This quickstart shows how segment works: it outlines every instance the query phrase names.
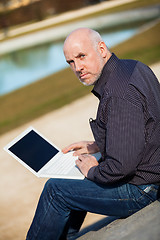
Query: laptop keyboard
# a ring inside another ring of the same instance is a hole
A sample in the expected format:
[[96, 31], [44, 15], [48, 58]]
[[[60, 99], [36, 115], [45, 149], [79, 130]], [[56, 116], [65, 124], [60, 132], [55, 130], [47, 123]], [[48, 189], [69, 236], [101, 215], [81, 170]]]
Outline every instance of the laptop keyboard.
[[47, 169], [46, 173], [49, 174], [66, 174], [74, 167], [72, 166], [76, 166], [75, 161], [78, 158], [73, 156], [73, 153], [67, 153], [69, 154], [65, 154], [62, 156]]

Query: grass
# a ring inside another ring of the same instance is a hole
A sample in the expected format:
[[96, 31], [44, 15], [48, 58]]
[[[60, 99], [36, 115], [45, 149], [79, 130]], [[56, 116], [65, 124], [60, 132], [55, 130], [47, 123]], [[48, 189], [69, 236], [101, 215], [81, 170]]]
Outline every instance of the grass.
[[[29, 85], [23, 88], [6, 95], [0, 97], [0, 106], [1, 110], [0, 121], [0, 135], [10, 130], [47, 113], [63, 106], [89, 93], [92, 87], [86, 87], [81, 84], [77, 79], [70, 69], [66, 69], [57, 73], [47, 77], [35, 83]], [[160, 23], [155, 25], [155, 26], [148, 30], [111, 49], [118, 57], [123, 58], [130, 58], [139, 60], [149, 65], [158, 61], [160, 61]]]
[[50, 111], [54, 110], [63, 106], [71, 102], [77, 98], [81, 97], [88, 93], [89, 90], [82, 85], [76, 78], [69, 68], [59, 72], [27, 86], [23, 88], [1, 97], [0, 98], [1, 112], [4, 113], [0, 115], [0, 134], [5, 132], [22, 124], [40, 116]]
[[114, 52], [119, 56], [122, 58], [126, 58], [127, 59], [129, 58], [138, 60], [144, 62], [144, 63], [149, 65], [154, 63], [160, 61], [160, 22], [153, 27], [148, 30], [137, 35], [113, 48]]

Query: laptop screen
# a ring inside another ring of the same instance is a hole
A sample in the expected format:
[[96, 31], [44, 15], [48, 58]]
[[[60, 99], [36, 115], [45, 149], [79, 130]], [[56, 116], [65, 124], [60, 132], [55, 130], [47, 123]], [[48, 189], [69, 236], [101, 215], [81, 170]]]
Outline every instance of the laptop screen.
[[52, 158], [59, 152], [58, 150], [43, 138], [33, 130], [30, 131], [30, 132], [23, 137], [13, 145], [9, 148], [10, 151], [25, 163], [35, 171], [37, 172]]

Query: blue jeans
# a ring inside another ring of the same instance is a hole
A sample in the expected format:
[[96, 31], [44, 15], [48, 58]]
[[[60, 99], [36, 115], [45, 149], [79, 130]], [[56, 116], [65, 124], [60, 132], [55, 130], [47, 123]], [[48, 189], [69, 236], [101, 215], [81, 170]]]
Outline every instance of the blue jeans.
[[158, 185], [141, 185], [137, 186], [130, 184], [120, 184], [104, 185], [93, 182], [87, 179], [82, 180], [50, 179], [47, 182], [41, 195], [33, 221], [27, 235], [27, 240], [51, 240], [66, 239], [65, 234], [69, 233], [74, 235], [79, 229], [85, 217], [86, 212], [90, 212], [105, 215], [121, 217], [126, 217], [136, 212], [157, 199]]

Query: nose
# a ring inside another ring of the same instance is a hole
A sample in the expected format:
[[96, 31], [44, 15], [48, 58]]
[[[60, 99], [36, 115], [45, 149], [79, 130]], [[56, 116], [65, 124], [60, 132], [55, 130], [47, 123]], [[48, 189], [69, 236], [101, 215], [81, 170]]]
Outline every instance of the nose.
[[76, 62], [75, 60], [75, 70], [76, 72], [80, 72], [83, 68], [83, 66], [81, 62], [77, 60]]

